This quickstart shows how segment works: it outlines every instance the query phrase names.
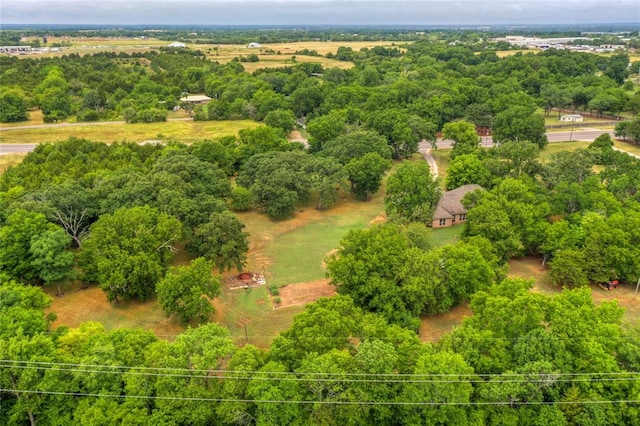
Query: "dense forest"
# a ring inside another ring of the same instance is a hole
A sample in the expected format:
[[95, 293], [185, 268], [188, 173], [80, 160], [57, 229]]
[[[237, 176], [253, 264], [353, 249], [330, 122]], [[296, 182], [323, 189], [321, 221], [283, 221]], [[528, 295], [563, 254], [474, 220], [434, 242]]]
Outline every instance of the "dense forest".
[[[212, 138], [187, 145], [178, 140], [146, 145], [117, 141], [109, 145], [76, 138], [57, 143], [43, 143], [0, 177], [0, 416], [8, 424], [274, 424], [473, 424], [576, 425], [640, 424], [640, 327], [622, 323], [623, 310], [614, 301], [595, 305], [586, 284], [617, 280], [628, 285], [640, 277], [640, 160], [617, 150], [606, 132], [587, 148], [539, 157], [547, 145], [544, 117], [561, 108], [626, 117], [615, 129], [621, 137], [640, 142], [640, 92], [628, 77], [640, 68], [625, 52], [607, 56], [556, 50], [499, 57], [494, 50], [477, 51], [465, 45], [420, 41], [411, 44], [363, 49], [338, 48], [334, 58], [355, 63], [346, 70], [305, 63], [247, 74], [239, 60], [223, 64], [208, 60], [203, 52], [169, 48], [140, 54], [111, 53], [53, 58], [4, 58], [0, 64], [2, 121], [24, 121], [30, 107], [41, 107], [46, 121], [125, 119], [130, 122], [164, 120], [184, 93], [206, 93], [213, 101], [192, 111], [196, 120], [254, 119], [265, 125], [240, 131], [236, 137]], [[345, 234], [337, 251], [326, 259], [328, 275], [340, 295], [311, 303], [267, 349], [234, 346], [227, 330], [209, 320], [222, 282], [210, 272], [243, 269], [250, 238], [235, 212], [256, 209], [275, 221], [291, 219], [300, 205], [329, 209], [347, 195], [365, 203], [385, 184], [386, 223]], [[110, 302], [157, 299], [165, 312], [192, 326], [170, 343], [143, 329], [107, 330], [98, 322], [52, 328], [51, 298], [41, 290], [71, 280], [101, 287]], [[470, 184], [483, 186], [463, 199], [468, 213], [462, 237], [456, 244], [434, 247], [427, 227], [443, 190]], [[544, 257], [550, 281], [566, 289], [554, 296], [531, 292], [532, 282], [507, 276], [507, 259], [532, 254]], [[468, 301], [474, 314], [436, 343], [422, 343], [416, 333], [422, 316], [440, 314]], [[435, 142], [438, 133], [453, 142], [446, 182], [433, 178], [427, 163], [413, 157], [421, 141]], [[287, 140], [286, 134], [303, 121], [309, 136], [308, 147]], [[172, 258], [183, 249], [196, 258], [188, 266], [171, 267]], [[496, 147], [482, 149], [477, 131], [490, 128]]]

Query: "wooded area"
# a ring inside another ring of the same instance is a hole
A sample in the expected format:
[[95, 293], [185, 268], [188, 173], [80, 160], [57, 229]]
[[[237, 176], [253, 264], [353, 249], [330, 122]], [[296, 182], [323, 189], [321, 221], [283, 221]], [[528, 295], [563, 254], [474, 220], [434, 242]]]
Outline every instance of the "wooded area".
[[[41, 145], [0, 176], [0, 416], [8, 424], [520, 424], [525, 425], [640, 424], [640, 325], [622, 323], [623, 311], [614, 300], [595, 306], [587, 285], [618, 280], [623, 285], [635, 284], [640, 276], [640, 159], [616, 150], [607, 132], [585, 148], [540, 157], [548, 145], [544, 116], [565, 107], [622, 117], [614, 133], [631, 142], [640, 142], [640, 92], [636, 83], [640, 65], [623, 52], [607, 56], [558, 50], [501, 57], [469, 38], [453, 45], [432, 40], [353, 51], [337, 49], [336, 56], [355, 64], [347, 70], [307, 63], [246, 73], [239, 60], [220, 65], [196, 50], [163, 48], [142, 54], [104, 53], [36, 59], [3, 56], [0, 66], [0, 121], [25, 121], [29, 108], [41, 108], [46, 121], [91, 120], [162, 121], [185, 93], [204, 93], [213, 100], [192, 110], [195, 120], [254, 120], [262, 123], [232, 136], [212, 137], [190, 144], [171, 139], [150, 145], [118, 140], [108, 144], [76, 138]], [[221, 293], [223, 271], [243, 271], [251, 241], [237, 212], [257, 209], [267, 221], [287, 221], [302, 208], [331, 209], [346, 197], [364, 202], [384, 190], [385, 222], [348, 232], [326, 262], [327, 274], [339, 295], [309, 304], [266, 350], [233, 344], [228, 330], [211, 321], [214, 299]], [[54, 286], [58, 295], [69, 281], [100, 286], [110, 302], [156, 299], [164, 311], [191, 326], [171, 342], [144, 329], [107, 330], [97, 321], [75, 327], [51, 327], [56, 313], [44, 314], [53, 299], [42, 290]], [[437, 248], [428, 227], [443, 190], [476, 183], [483, 188], [465, 196], [466, 219], [460, 240]], [[507, 260], [526, 255], [543, 256], [550, 281], [565, 290], [553, 296], [530, 292], [530, 281], [507, 277]], [[417, 334], [421, 317], [443, 313], [466, 301], [474, 313], [436, 343], [422, 343]], [[446, 180], [433, 178], [428, 163], [416, 155], [420, 141], [435, 142], [439, 134], [452, 142]], [[304, 121], [309, 145], [287, 140], [287, 133]], [[477, 131], [489, 127], [496, 146], [484, 148]], [[176, 254], [186, 252], [192, 260], [187, 266], [171, 266]]]

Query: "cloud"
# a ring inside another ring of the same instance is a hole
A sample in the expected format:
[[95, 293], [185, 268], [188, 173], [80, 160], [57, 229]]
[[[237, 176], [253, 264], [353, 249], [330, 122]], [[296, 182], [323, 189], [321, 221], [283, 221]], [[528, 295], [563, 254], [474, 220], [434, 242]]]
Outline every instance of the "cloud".
[[602, 0], [516, 0], [429, 0], [425, 1], [409, 0], [231, 0], [22, 0], [3, 3], [0, 19], [5, 23], [99, 24], [230, 25], [294, 25], [317, 24], [363, 25], [436, 25], [582, 23], [637, 22], [640, 15], [640, 2], [633, 0], [606, 1]]

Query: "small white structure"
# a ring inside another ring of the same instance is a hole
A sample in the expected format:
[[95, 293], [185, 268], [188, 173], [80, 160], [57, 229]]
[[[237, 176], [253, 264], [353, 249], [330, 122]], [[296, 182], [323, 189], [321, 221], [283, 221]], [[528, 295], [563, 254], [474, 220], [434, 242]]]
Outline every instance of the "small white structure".
[[582, 115], [578, 114], [566, 114], [568, 115], [563, 115], [560, 117], [560, 121], [565, 122], [583, 122], [584, 119]]
[[190, 103], [196, 105], [201, 104], [205, 104], [212, 100], [211, 99], [211, 98], [205, 95], [189, 95], [180, 99], [180, 102], [186, 103]]
[[263, 46], [259, 43], [255, 42], [250, 42], [252, 43], [249, 43], [247, 47], [250, 48], [260, 48]]
[[179, 48], [184, 48], [187, 46], [183, 43], [179, 42], [174, 42], [170, 44], [169, 43], [168, 47]]

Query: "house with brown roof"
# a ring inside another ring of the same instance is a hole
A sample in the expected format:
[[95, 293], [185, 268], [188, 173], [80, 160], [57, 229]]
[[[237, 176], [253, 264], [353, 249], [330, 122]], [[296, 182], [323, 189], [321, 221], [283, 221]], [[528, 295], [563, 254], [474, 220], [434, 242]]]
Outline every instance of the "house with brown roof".
[[435, 210], [432, 222], [432, 227], [435, 228], [449, 227], [466, 222], [467, 209], [462, 204], [462, 200], [465, 195], [478, 189], [482, 189], [481, 185], [473, 184], [468, 184], [444, 193], [438, 203]]

